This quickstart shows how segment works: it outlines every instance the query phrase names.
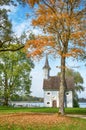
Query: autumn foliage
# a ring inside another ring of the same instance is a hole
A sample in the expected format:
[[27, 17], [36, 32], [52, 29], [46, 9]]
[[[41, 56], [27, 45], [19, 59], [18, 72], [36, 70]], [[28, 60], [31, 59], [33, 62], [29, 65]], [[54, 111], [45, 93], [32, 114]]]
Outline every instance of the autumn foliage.
[[48, 49], [50, 53], [50, 49], [49, 46], [53, 47], [55, 44], [55, 42], [52, 36], [46, 36], [48, 37], [44, 36], [35, 36], [37, 37], [33, 40], [31, 40], [27, 41], [25, 48], [27, 48], [25, 49], [29, 48], [29, 51], [27, 55], [28, 57], [31, 56], [33, 57], [38, 55], [42, 55], [42, 54], [44, 51], [44, 49], [45, 51], [47, 47], [47, 51]]
[[68, 56], [73, 56], [75, 57], [80, 54], [84, 53], [84, 49], [86, 46], [86, 31], [84, 27], [85, 25], [86, 20], [85, 17], [85, 10], [84, 6], [80, 5], [82, 1], [78, 0], [66, 0], [68, 1], [62, 0], [56, 0], [58, 1], [52, 0], [28, 0], [28, 2], [32, 7], [35, 3], [39, 3], [39, 6], [36, 12], [36, 16], [37, 18], [32, 20], [32, 25], [35, 27], [39, 27], [44, 32], [43, 36], [36, 36], [34, 40], [29, 40], [26, 44], [26, 48], [30, 48], [30, 53], [27, 55], [30, 56], [30, 55], [34, 56], [42, 54], [47, 47], [45, 46], [51, 47], [48, 52], [53, 52], [52, 49], [57, 53], [61, 56], [70, 57]]

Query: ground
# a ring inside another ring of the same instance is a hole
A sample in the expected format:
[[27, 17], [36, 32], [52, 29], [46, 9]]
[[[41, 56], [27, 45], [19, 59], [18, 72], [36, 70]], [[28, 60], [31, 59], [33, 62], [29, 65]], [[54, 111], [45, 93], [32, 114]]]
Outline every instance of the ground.
[[30, 114], [26, 113], [19, 113], [17, 114], [5, 114], [1, 115], [0, 113], [0, 124], [5, 124], [3, 123], [11, 124], [15, 124], [19, 125], [20, 124], [24, 126], [25, 125], [26, 126], [28, 124], [35, 124], [33, 123], [38, 124], [40, 123], [41, 124], [49, 124], [50, 125], [59, 123], [63, 122], [61, 123], [67, 123], [65, 122], [70, 123], [70, 118], [69, 117], [65, 117], [64, 115], [64, 117], [60, 116], [57, 115], [59, 114], [40, 114], [28, 113]]
[[78, 116], [80, 117], [78, 118], [70, 117], [70, 116], [74, 116], [73, 114], [69, 115], [67, 114], [64, 116], [58, 115], [58, 113], [36, 113], [28, 112], [30, 113], [26, 112], [24, 113], [20, 112], [22, 113], [18, 112], [20, 113], [8, 113], [10, 114], [4, 113], [0, 113], [0, 130], [86, 130], [86, 120], [84, 119], [79, 119], [79, 118], [84, 117], [86, 117], [85, 115], [75, 115], [75, 117]]

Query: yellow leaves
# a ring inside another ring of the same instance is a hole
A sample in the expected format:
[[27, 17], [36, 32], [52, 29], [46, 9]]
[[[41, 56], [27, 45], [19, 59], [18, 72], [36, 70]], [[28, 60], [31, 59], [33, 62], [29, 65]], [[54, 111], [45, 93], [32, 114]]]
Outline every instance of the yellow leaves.
[[40, 0], [27, 0], [28, 4], [33, 7], [35, 4], [35, 3], [39, 3]]
[[63, 53], [62, 51], [58, 51], [58, 54], [62, 57], [69, 57], [73, 55], [69, 52], [70, 53]]
[[[35, 40], [28, 40], [25, 46], [25, 48], [27, 51], [27, 57], [33, 56], [31, 57], [36, 57], [43, 54], [45, 50], [49, 49], [50, 46], [51, 49], [47, 52], [50, 53], [54, 53], [56, 48], [56, 42], [54, 38], [55, 37], [49, 36], [37, 36], [36, 35]], [[62, 52], [59, 48], [59, 45], [57, 51], [57, 52], [60, 56], [65, 57], [77, 57], [78, 55], [83, 53], [83, 49], [82, 51], [81, 48], [72, 48], [69, 50], [71, 51], [67, 50], [69, 52], [65, 52], [62, 50]], [[66, 35], [68, 34], [63, 33], [63, 36], [65, 40], [66, 38], [64, 37], [68, 37]], [[66, 46], [64, 44], [66, 44], [65, 42], [63, 45]], [[62, 47], [60, 48], [62, 49]]]
[[73, 58], [78, 57], [78, 55], [82, 55], [83, 54], [83, 50], [82, 50], [78, 48], [74, 48], [72, 49], [71, 49], [69, 53], [63, 54], [64, 57], [75, 57]]
[[33, 57], [31, 58], [37, 57], [37, 56], [42, 54], [43, 51], [39, 49], [36, 50], [30, 53], [27, 53], [27, 57]]
[[51, 4], [55, 4], [55, 0], [50, 0]]
[[82, 54], [83, 52], [84, 51], [78, 48], [73, 48], [72, 50], [71, 48], [71, 53], [76, 53], [74, 54], [78, 53]]
[[[26, 51], [27, 49], [27, 57], [31, 57], [30, 56], [34, 57], [38, 55], [41, 55], [43, 50], [42, 47], [43, 46], [39, 46], [43, 43], [38, 41], [40, 40], [30, 40], [26, 43], [25, 48]], [[40, 43], [40, 44], [39, 45], [39, 43]]]
[[70, 53], [65, 53], [67, 54], [63, 54], [62, 57], [71, 57], [73, 55]]
[[[66, 124], [66, 123], [70, 124], [72, 122], [70, 118], [64, 116], [60, 116], [57, 114], [40, 114], [30, 113], [26, 114], [28, 113], [24, 113], [20, 112], [22, 113], [8, 114], [1, 114], [0, 112], [0, 126], [4, 126], [6, 127], [1, 127], [3, 130], [3, 128], [7, 128], [7, 130], [12, 130], [14, 128], [16, 130], [18, 125], [18, 129], [30, 130], [28, 129], [30, 128], [35, 130], [35, 127], [37, 130], [37, 126], [39, 130], [40, 129], [42, 125], [42, 129], [44, 125], [45, 126], [48, 126], [47, 129], [47, 130], [51, 127], [48, 127], [51, 126], [54, 124], [54, 127], [57, 123], [57, 125], [62, 124]], [[34, 127], [31, 127], [32, 125]], [[10, 127], [11, 125], [11, 129]], [[30, 127], [28, 127], [29, 125]]]
[[62, 52], [63, 51], [58, 51], [58, 54], [62, 57], [67, 57], [65, 58], [70, 57], [74, 57], [74, 58], [78, 56], [78, 55], [82, 55], [84, 52], [82, 49], [78, 48], [72, 48], [71, 50], [66, 53]]
[[44, 26], [49, 25], [49, 23], [53, 23], [53, 21], [54, 21], [56, 17], [55, 18], [55, 14], [52, 14], [54, 13], [50, 10], [52, 9], [46, 8], [46, 6], [40, 4], [38, 9], [36, 13], [37, 17], [37, 19], [33, 19], [32, 21], [32, 25], [35, 26], [39, 26], [43, 27]]
[[36, 13], [38, 15], [42, 14], [40, 15], [46, 15], [47, 13], [47, 9], [44, 4], [40, 4], [38, 9]]
[[[35, 40], [31, 40], [26, 43], [26, 49], [29, 48], [29, 54], [36, 55], [42, 54], [44, 51], [48, 46], [54, 48], [53, 50], [57, 51], [55, 53], [59, 50], [58, 54], [61, 56], [66, 57], [75, 56], [82, 53], [82, 49], [81, 51], [77, 48], [83, 49], [81, 48], [86, 47], [86, 40], [85, 42], [86, 36], [86, 32], [84, 28], [85, 20], [83, 17], [83, 12], [82, 10], [78, 11], [77, 8], [79, 4], [79, 0], [76, 3], [75, 0], [68, 0], [68, 4], [66, 1], [60, 0], [57, 1], [53, 0], [47, 0], [48, 6], [47, 5], [43, 3], [38, 5], [38, 8], [36, 12], [36, 18], [32, 20], [32, 25], [41, 28], [44, 32], [45, 33], [46, 31], [46, 34], [51, 35], [54, 37], [44, 36], [37, 36]], [[36, 3], [40, 2], [42, 0], [28, 0], [29, 4], [32, 6]], [[74, 3], [77, 5], [76, 7], [74, 4]], [[74, 47], [75, 47], [75, 49], [71, 48]], [[80, 15], [78, 15], [79, 13], [80, 11]], [[56, 44], [59, 43], [59, 45]]]
[[38, 36], [38, 38], [37, 36], [35, 40], [28, 40], [25, 46], [25, 51], [26, 49], [28, 53], [27, 56], [30, 57], [30, 56], [34, 57], [38, 55], [41, 55], [44, 51], [46, 48], [46, 47], [50, 46], [53, 47], [55, 43], [55, 42], [52, 36]]
[[74, 37], [76, 39], [80, 38], [80, 32], [76, 33], [72, 33], [71, 36], [72, 37]]
[[39, 18], [35, 20], [35, 18], [32, 22], [33, 27], [34, 26], [38, 26], [45, 25], [46, 21], [46, 17], [42, 16], [39, 16], [41, 17], [37, 17]]
[[71, 32], [70, 38], [71, 40], [75, 40], [77, 43], [77, 39], [79, 44], [77, 45], [84, 46], [83, 42], [84, 44], [85, 42], [86, 32], [81, 30], [77, 31], [79, 30], [76, 31], [72, 33]]

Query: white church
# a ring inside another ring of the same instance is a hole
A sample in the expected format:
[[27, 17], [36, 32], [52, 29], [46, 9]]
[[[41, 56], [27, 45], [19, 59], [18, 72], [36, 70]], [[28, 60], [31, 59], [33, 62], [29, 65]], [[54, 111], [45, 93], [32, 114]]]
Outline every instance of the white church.
[[[58, 76], [50, 76], [50, 69], [51, 69], [49, 65], [48, 59], [47, 55], [46, 57], [45, 64], [43, 68], [44, 74], [43, 86], [44, 94], [44, 106], [47, 107], [59, 107], [59, 91], [60, 81], [60, 77]], [[65, 93], [66, 105], [66, 107], [73, 107], [73, 97], [74, 83], [73, 77], [67, 77], [66, 80], [67, 89]]]

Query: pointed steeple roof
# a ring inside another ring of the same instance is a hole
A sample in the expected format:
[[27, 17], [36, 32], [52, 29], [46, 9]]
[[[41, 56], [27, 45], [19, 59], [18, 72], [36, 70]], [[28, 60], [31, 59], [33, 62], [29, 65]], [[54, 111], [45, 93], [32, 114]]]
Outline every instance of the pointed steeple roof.
[[48, 59], [48, 55], [46, 55], [45, 65], [44, 65], [43, 69], [48, 68], [46, 69], [51, 69], [49, 65]]

